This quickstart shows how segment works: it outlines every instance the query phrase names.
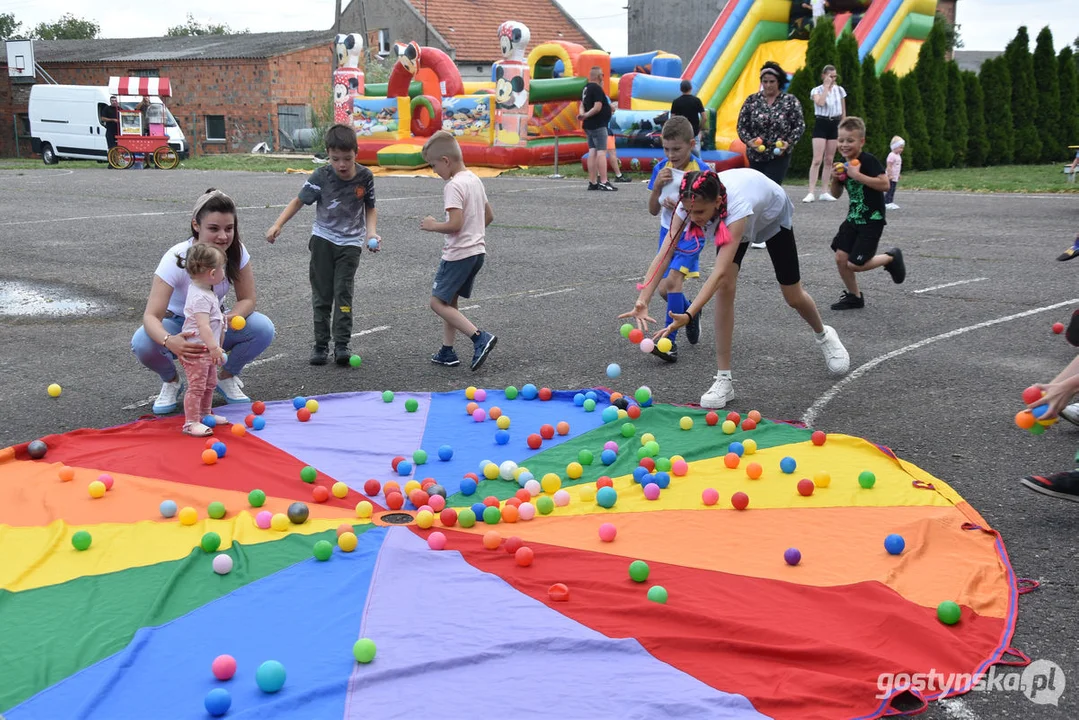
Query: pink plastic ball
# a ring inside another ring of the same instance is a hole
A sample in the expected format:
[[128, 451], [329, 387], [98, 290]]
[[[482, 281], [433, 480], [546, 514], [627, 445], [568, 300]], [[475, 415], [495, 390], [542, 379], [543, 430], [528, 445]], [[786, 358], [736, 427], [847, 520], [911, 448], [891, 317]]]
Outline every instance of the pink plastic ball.
[[486, 419], [486, 411], [482, 408], [478, 408], [472, 412], [472, 417], [475, 422], [484, 422]]
[[438, 531], [434, 531], [428, 536], [427, 541], [430, 549], [435, 550], [444, 550], [447, 544], [447, 539], [446, 535]]
[[260, 512], [256, 515], [255, 520], [256, 526], [262, 529], [268, 529], [271, 527], [272, 513], [265, 510]]
[[527, 490], [531, 497], [536, 497], [542, 490], [541, 483], [537, 480], [533, 479], [526, 482], [524, 489]]
[[429, 497], [428, 504], [435, 513], [441, 512], [446, 507], [446, 500], [440, 495], [433, 495]]
[[653, 340], [649, 338], [644, 338], [639, 345], [641, 351], [645, 353], [651, 353], [655, 346]]
[[211, 669], [213, 674], [216, 679], [223, 681], [231, 679], [235, 674], [237, 667], [237, 661], [232, 655], [224, 654], [215, 658], [212, 662]]
[[524, 521], [528, 521], [534, 518], [536, 513], [536, 508], [531, 502], [523, 502], [518, 508], [518, 519]]
[[675, 476], [685, 476], [688, 472], [688, 464], [685, 460], [679, 459], [672, 463], [672, 471]]
[[598, 531], [600, 539], [604, 542], [611, 542], [615, 539], [617, 532], [616, 526], [611, 523], [605, 523], [600, 526]]
[[718, 502], [719, 496], [718, 491], [712, 488], [707, 488], [702, 493], [702, 502], [707, 506], [713, 506]]
[[484, 402], [486, 399], [486, 391], [483, 389], [477, 389], [474, 394], [474, 398], [473, 399], [477, 402]]
[[657, 483], [650, 483], [644, 487], [644, 495], [646, 499], [654, 501], [658, 499], [660, 495], [660, 489]]
[[430, 513], [434, 514], [434, 508], [429, 504], [423, 504], [417, 508], [417, 513], [424, 511], [430, 512]]
[[554, 493], [553, 500], [556, 506], [561, 507], [567, 506], [570, 501], [570, 494], [565, 489], [560, 489]]
[[611, 450], [617, 453], [619, 449], [618, 445], [614, 440], [608, 441], [604, 444], [604, 450]]
[[104, 484], [106, 488], [106, 491], [111, 490], [114, 484], [114, 479], [110, 474], [105, 473], [98, 475], [98, 480]]

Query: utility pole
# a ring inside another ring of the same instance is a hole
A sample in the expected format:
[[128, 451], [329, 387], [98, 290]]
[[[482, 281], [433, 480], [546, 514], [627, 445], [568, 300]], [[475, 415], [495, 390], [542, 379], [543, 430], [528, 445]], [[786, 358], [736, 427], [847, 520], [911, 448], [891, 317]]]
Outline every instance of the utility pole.
[[[335, 36], [340, 34], [341, 28], [342, 0], [336, 0], [335, 7], [335, 15], [334, 30]], [[337, 63], [337, 55], [335, 51], [333, 55], [333, 69], [336, 70], [338, 66]]]

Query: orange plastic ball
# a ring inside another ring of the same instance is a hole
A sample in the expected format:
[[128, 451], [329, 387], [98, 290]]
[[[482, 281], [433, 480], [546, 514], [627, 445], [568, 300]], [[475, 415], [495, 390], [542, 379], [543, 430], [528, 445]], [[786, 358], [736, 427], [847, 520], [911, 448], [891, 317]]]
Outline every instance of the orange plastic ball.
[[236, 423], [231, 425], [231, 431], [235, 436], [240, 437], [246, 435], [247, 430], [244, 424]]
[[202, 452], [201, 457], [204, 464], [209, 465], [214, 465], [218, 460], [217, 453], [211, 449], [207, 449]]
[[763, 472], [763, 468], [759, 463], [753, 462], [746, 467], [747, 476], [751, 479], [759, 479]]
[[1028, 410], [1022, 410], [1015, 415], [1015, 422], [1018, 427], [1025, 430], [1028, 430], [1033, 427], [1036, 421], [1032, 413]]
[[355, 531], [352, 525], [348, 523], [342, 523], [337, 527], [336, 531], [337, 537], [339, 537], [346, 532], [351, 533]]
[[466, 406], [466, 414], [472, 415], [475, 410], [479, 408], [479, 405], [475, 402], [469, 402]]
[[69, 482], [73, 480], [75, 476], [75, 472], [74, 468], [64, 466], [59, 469], [58, 473], [60, 481]]
[[312, 492], [314, 501], [318, 503], [326, 502], [329, 498], [329, 492], [327, 488], [323, 486], [315, 486]]
[[733, 469], [738, 467], [741, 458], [738, 454], [733, 452], [728, 452], [724, 458], [724, 462], [727, 468]]
[[756, 410], [752, 410], [747, 414], [748, 418], [753, 420], [755, 423], [759, 423], [761, 421], [762, 417], [760, 412]]
[[502, 542], [502, 538], [499, 532], [491, 530], [485, 533], [482, 539], [483, 545], [487, 550], [494, 550], [498, 549]]
[[518, 548], [515, 554], [515, 559], [518, 566], [527, 567], [532, 564], [534, 557], [534, 553], [532, 549], [526, 546]]
[[392, 480], [385, 483], [382, 488], [383, 493], [387, 495], [392, 492], [401, 493], [401, 487], [399, 483]]
[[496, 406], [490, 408], [487, 412], [488, 417], [492, 420], [496, 420], [503, 414], [500, 408]]
[[562, 421], [556, 425], [556, 429], [559, 435], [566, 435], [569, 433], [570, 429], [568, 422]]
[[513, 523], [517, 522], [519, 515], [518, 508], [513, 505], [507, 504], [501, 510], [501, 521], [507, 523]]
[[617, 392], [613, 392], [610, 396], [610, 401], [612, 404], [623, 397], [623, 394]]

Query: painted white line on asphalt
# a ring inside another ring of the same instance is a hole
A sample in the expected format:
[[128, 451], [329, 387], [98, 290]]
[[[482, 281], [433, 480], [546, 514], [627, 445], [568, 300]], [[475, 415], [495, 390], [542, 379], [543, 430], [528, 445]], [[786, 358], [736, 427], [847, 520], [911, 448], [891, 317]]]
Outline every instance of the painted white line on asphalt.
[[351, 337], [356, 337], [365, 335], [390, 329], [391, 326], [387, 326], [379, 326], [369, 329], [360, 331], [352, 334]]
[[286, 357], [286, 353], [281, 353], [265, 358], [258, 359], [251, 362], [246, 365], [245, 368], [248, 368], [257, 366]]
[[802, 422], [811, 427], [825, 406], [848, 385], [883, 363], [889, 360], [934, 343], [952, 338], [966, 333], [1063, 307], [1079, 304], [1079, 297], [1069, 300], [971, 325], [927, 338], [897, 349], [868, 361], [837, 382], [811, 405], [802, 416]]
[[145, 400], [136, 402], [122, 407], [121, 410], [133, 410], [150, 405], [157, 399], [157, 395], [153, 395]]
[[534, 298], [542, 297], [574, 291], [574, 288], [563, 288], [561, 289], [529, 295]]
[[470, 305], [458, 308], [459, 311], [471, 310], [480, 307], [478, 304], [473, 304], [475, 305]]
[[981, 277], [972, 279], [957, 281], [921, 289], [912, 291], [914, 294], [918, 294], [950, 287], [987, 280], [988, 278]]

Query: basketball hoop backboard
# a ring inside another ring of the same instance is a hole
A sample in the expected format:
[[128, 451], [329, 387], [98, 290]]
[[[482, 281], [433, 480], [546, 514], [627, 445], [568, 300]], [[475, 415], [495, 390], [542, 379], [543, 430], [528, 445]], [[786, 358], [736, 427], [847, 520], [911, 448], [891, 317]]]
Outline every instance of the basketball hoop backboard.
[[33, 40], [6, 40], [8, 72], [10, 78], [32, 78], [36, 76], [33, 44]]

